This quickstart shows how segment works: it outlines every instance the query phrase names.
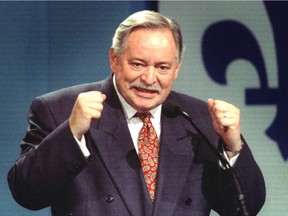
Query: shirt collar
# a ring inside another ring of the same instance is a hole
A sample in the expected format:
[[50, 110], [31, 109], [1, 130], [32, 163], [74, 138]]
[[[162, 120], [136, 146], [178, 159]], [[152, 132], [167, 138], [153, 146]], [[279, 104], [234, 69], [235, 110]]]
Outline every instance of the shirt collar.
[[[138, 112], [132, 106], [128, 104], [119, 92], [116, 83], [115, 76], [113, 76], [113, 84], [116, 91], [116, 92], [121, 104], [124, 111], [125, 116], [127, 120], [129, 120], [134, 117], [134, 115]], [[162, 104], [149, 111], [152, 117], [160, 121], [161, 113]]]

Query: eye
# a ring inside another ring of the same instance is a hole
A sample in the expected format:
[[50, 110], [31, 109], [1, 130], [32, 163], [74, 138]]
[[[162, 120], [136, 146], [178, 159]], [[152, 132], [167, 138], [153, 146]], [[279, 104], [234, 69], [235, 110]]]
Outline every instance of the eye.
[[132, 64], [134, 65], [133, 66], [136, 68], [138, 68], [142, 66], [142, 64], [137, 62], [136, 62]]
[[159, 68], [159, 71], [163, 73], [164, 72], [166, 72], [170, 70], [170, 66], [166, 65], [159, 65], [158, 70]]
[[167, 66], [160, 66], [160, 70], [168, 70], [170, 68]]
[[130, 62], [130, 64], [131, 68], [135, 70], [139, 70], [143, 69], [144, 66], [145, 68], [145, 64], [141, 62], [137, 61], [134, 61]]

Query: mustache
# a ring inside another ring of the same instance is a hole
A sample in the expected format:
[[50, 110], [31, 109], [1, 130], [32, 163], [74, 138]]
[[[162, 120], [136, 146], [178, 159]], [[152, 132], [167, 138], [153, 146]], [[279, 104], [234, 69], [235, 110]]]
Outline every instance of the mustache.
[[131, 83], [129, 87], [132, 88], [136, 88], [141, 89], [146, 91], [150, 91], [159, 92], [161, 91], [161, 87], [160, 86], [156, 84], [150, 85], [148, 86], [143, 83], [139, 82], [133, 82], [135, 83]]

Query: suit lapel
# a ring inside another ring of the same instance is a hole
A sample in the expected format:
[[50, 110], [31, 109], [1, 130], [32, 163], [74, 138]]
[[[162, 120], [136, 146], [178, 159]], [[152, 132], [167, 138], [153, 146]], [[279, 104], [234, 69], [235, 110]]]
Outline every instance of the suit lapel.
[[172, 215], [179, 201], [180, 194], [182, 193], [182, 189], [184, 185], [187, 180], [189, 172], [192, 166], [192, 162], [194, 155], [192, 146], [191, 141], [191, 136], [188, 135], [184, 127], [183, 122], [181, 118], [169, 118], [162, 116], [161, 144], [160, 151], [157, 193], [155, 207], [153, 215], [163, 215], [168, 216]]
[[192, 161], [194, 156], [191, 141], [191, 137], [187, 133], [182, 118], [168, 118], [162, 114], [161, 125], [161, 137], [157, 193], [154, 209], [149, 197], [138, 157], [133, 144], [122, 108], [112, 83], [111, 77], [104, 84], [101, 91], [110, 99], [105, 101], [104, 108], [100, 119], [92, 123], [89, 133], [110, 176], [122, 199], [131, 215], [143, 216], [152, 215], [162, 215], [169, 216], [173, 214], [192, 165]]
[[105, 166], [107, 171], [111, 177], [113, 182], [131, 215], [143, 216], [148, 215], [152, 215], [153, 206], [148, 195], [139, 160], [132, 141], [125, 117], [122, 111], [121, 105], [111, 82], [101, 91], [110, 99], [104, 104], [104, 109], [100, 119], [92, 124], [89, 132], [94, 143]]

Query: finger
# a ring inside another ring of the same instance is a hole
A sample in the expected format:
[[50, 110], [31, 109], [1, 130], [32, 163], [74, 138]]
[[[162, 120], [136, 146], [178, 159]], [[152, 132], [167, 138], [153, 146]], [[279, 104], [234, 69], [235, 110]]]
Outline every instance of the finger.
[[96, 94], [92, 94], [90, 99], [92, 103], [93, 102], [96, 103], [103, 104], [103, 103], [106, 99], [106, 95], [101, 93], [94, 93]]
[[101, 102], [105, 101], [106, 97], [106, 95], [101, 93], [102, 92], [94, 91], [96, 92], [91, 92], [91, 94], [89, 94], [89, 98], [93, 101], [99, 102], [103, 103]]
[[224, 116], [222, 115], [225, 114], [229, 109], [229, 104], [223, 101], [219, 100], [214, 100], [210, 98], [209, 100], [208, 98], [208, 109], [211, 115], [218, 117]]
[[101, 95], [104, 102], [106, 99], [106, 95], [102, 93]]
[[104, 107], [102, 102], [91, 102], [88, 107], [89, 107], [89, 109], [97, 111], [102, 112], [102, 111]]
[[239, 113], [239, 109], [233, 105], [228, 103], [224, 101], [222, 101], [216, 100], [214, 103], [213, 112], [216, 116], [220, 118], [224, 117], [228, 117], [232, 115], [238, 115]]
[[238, 126], [239, 125], [238, 120], [232, 117], [230, 118], [225, 118], [227, 117], [220, 119], [219, 122], [220, 127], [225, 130], [230, 129], [236, 129]]
[[211, 117], [214, 118], [214, 111], [213, 113], [214, 105], [214, 100], [211, 98], [209, 98], [207, 102], [208, 106], [208, 110], [210, 114]]
[[90, 113], [90, 119], [99, 119], [101, 117], [102, 111], [103, 110], [95, 109], [91, 109], [89, 113]]
[[92, 108], [97, 109], [97, 107], [93, 107], [97, 104], [102, 104], [106, 98], [106, 96], [100, 92], [94, 91], [92, 92], [87, 92], [79, 94], [78, 99], [77, 97], [77, 101], [79, 105], [79, 106], [83, 108], [88, 107]]
[[218, 100], [209, 99], [208, 101], [208, 105], [209, 111], [213, 121], [214, 128], [218, 130], [226, 131], [229, 129], [237, 129], [239, 125], [240, 114], [240, 110], [236, 107], [235, 106], [224, 101]]

